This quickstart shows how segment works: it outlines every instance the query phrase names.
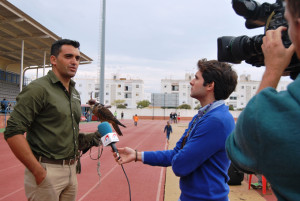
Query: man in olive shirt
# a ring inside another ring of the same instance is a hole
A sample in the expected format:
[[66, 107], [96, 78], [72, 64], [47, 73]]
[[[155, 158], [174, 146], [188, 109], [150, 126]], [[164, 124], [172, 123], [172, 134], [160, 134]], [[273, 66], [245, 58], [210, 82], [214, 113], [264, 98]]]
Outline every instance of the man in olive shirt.
[[[78, 153], [78, 142], [79, 124], [81, 113], [79, 92], [75, 89], [75, 83], [71, 79], [76, 74], [80, 60], [79, 42], [67, 39], [63, 39], [55, 42], [51, 48], [51, 55], [50, 59], [52, 66], [52, 71], [49, 71], [47, 75], [32, 82], [17, 96], [17, 103], [8, 121], [6, 130], [4, 134], [8, 144], [15, 155], [26, 167], [24, 183], [26, 195], [28, 199], [33, 201], [40, 200], [54, 201], [75, 200], [77, 191], [76, 160]], [[27, 131], [26, 138], [23, 134]]]

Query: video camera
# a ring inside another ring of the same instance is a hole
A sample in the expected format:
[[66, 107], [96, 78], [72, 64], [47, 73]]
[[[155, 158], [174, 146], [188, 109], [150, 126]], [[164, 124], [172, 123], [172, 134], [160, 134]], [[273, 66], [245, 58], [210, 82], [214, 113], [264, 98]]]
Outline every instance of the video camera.
[[[245, 24], [246, 28], [251, 29], [265, 26], [265, 32], [268, 30], [274, 30], [281, 26], [288, 27], [288, 24], [284, 17], [285, 6], [285, 2], [282, 0], [276, 0], [276, 3], [272, 4], [266, 3], [260, 4], [252, 0], [232, 0], [232, 4], [233, 8], [238, 15], [243, 16], [246, 20]], [[218, 61], [224, 62], [228, 62], [238, 64], [243, 60], [247, 63], [257, 67], [264, 66], [264, 56], [262, 51], [261, 46], [263, 42], [262, 37], [263, 39], [264, 34], [251, 37], [245, 36], [234, 37], [232, 36], [227, 36], [219, 37], [217, 41], [218, 43]], [[289, 75], [292, 80], [296, 78], [300, 71], [300, 62], [295, 53], [289, 65], [285, 70], [284, 75]], [[285, 47], [289, 47], [291, 44], [287, 31], [282, 32], [282, 41]]]

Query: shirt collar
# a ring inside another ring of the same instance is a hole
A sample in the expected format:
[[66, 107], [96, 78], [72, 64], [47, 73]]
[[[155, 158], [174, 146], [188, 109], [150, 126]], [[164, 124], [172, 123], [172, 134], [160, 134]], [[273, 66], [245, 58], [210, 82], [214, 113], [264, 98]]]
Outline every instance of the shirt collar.
[[207, 104], [207, 105], [203, 107], [198, 110], [198, 117], [201, 117], [208, 112], [224, 104], [224, 100], [219, 100], [215, 101], [213, 103]]
[[[55, 83], [60, 82], [60, 81], [52, 70], [49, 70], [48, 73], [48, 75], [50, 79], [52, 82], [53, 83]], [[71, 79], [70, 82], [70, 86], [74, 87], [76, 83]]]

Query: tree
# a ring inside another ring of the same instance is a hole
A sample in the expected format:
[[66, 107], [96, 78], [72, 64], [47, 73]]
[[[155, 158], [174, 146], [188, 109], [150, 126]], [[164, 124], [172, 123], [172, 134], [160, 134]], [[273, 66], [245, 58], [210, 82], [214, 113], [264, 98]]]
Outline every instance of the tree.
[[179, 109], [191, 109], [191, 106], [187, 104], [183, 104], [181, 105], [180, 105], [176, 108]]
[[122, 109], [126, 109], [127, 108], [126, 105], [122, 104], [118, 105], [117, 104], [117, 108]]
[[[116, 101], [112, 102], [112, 105], [115, 105], [118, 109], [120, 106], [120, 105], [124, 105], [125, 107], [125, 108], [127, 107], [123, 104], [125, 103], [125, 100], [114, 100]], [[121, 106], [121, 107], [122, 107], [123, 106]]]
[[149, 106], [150, 104], [151, 103], [147, 100], [144, 100], [137, 102], [137, 108], [144, 108]]
[[229, 110], [232, 110], [233, 112], [234, 108], [233, 105], [229, 105]]

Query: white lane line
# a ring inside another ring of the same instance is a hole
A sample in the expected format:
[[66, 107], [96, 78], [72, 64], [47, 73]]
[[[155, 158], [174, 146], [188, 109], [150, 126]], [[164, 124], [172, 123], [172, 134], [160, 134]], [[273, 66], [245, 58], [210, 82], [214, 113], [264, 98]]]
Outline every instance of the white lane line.
[[23, 164], [19, 164], [17, 165], [16, 165], [3, 169], [0, 170], [0, 172], [1, 172], [14, 168], [21, 166]]
[[24, 189], [24, 187], [20, 188], [8, 194], [3, 197], [0, 198], [0, 200], [2, 200], [20, 191]]
[[[165, 168], [166, 167], [161, 167], [160, 177], [159, 182], [157, 194], [156, 199], [156, 201], [159, 201], [160, 199], [161, 188], [162, 184], [163, 172]], [[167, 144], [166, 142], [164, 150], [166, 150], [167, 146]]]

